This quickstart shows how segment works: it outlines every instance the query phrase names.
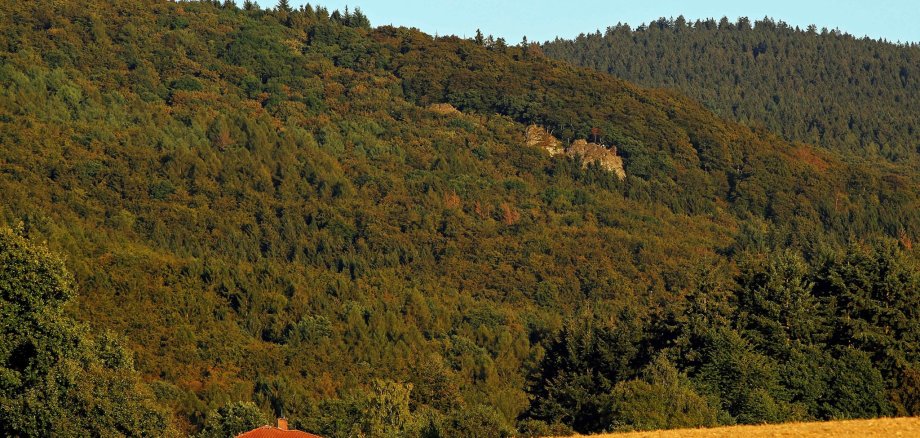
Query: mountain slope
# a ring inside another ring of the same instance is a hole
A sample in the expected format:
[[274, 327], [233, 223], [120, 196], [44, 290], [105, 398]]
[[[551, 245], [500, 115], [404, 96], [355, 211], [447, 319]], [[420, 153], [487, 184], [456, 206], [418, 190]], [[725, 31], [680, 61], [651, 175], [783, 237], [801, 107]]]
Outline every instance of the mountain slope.
[[[262, 410], [287, 413], [296, 426], [333, 436], [386, 431], [403, 434], [430, 426], [447, 435], [476, 435], [476, 424], [493, 431], [557, 426], [585, 431], [612, 427], [614, 420], [599, 416], [592, 424], [574, 423], [574, 407], [551, 409], [531, 402], [559, 374], [547, 353], [563, 350], [572, 333], [601, 336], [598, 365], [616, 351], [616, 369], [597, 371], [608, 385], [635, 380], [653, 363], [671, 375], [657, 353], [691, 347], [664, 324], [710, 310], [733, 325], [738, 254], [781, 247], [803, 250], [812, 258], [835, 253], [853, 236], [886, 239], [901, 235], [905, 253], [858, 253], [900, 274], [897, 290], [914, 280], [906, 251], [919, 225], [916, 176], [884, 163], [857, 161], [725, 121], [677, 92], [646, 89], [602, 74], [543, 58], [535, 51], [430, 36], [404, 28], [369, 28], [349, 14], [329, 14], [325, 9], [245, 11], [210, 3], [82, 1], [0, 3], [0, 192], [2, 220], [65, 255], [79, 287], [72, 314], [95, 327], [124, 334], [160, 403], [173, 409], [183, 431], [199, 430], [208, 412], [233, 400], [254, 400]], [[874, 331], [879, 321], [915, 321], [910, 312], [866, 323], [881, 340], [858, 351], [819, 349], [831, 365], [841, 361], [871, 368], [880, 405], [864, 410], [788, 400], [783, 385], [758, 390], [758, 396], [783, 408], [766, 414], [736, 409], [738, 396], [712, 393], [691, 398], [720, 421], [770, 421], [836, 415], [871, 416], [913, 409], [897, 389], [916, 362], [910, 330]], [[627, 178], [523, 144], [529, 124], [543, 125], [564, 142], [587, 139], [618, 147]], [[776, 361], [736, 324], [704, 339]], [[393, 402], [409, 414], [378, 424], [375, 405]], [[693, 374], [702, 364], [677, 362], [682, 376], [723, 376], [717, 372]], [[863, 360], [870, 354], [901, 355], [874, 368]], [[581, 358], [574, 357], [563, 372], [583, 372]], [[452, 104], [460, 112], [431, 110], [430, 104]], [[832, 345], [846, 345], [855, 334], [845, 332]], [[699, 307], [700, 293], [719, 304]], [[586, 320], [596, 327], [571, 327]]]
[[724, 18], [718, 23], [713, 19], [691, 22], [679, 17], [671, 20], [662, 18], [633, 30], [627, 25], [612, 26], [603, 33], [584, 34], [571, 41], [558, 39], [541, 46], [546, 55], [596, 69], [646, 86], [675, 88], [700, 101], [719, 114], [752, 126], [762, 126], [791, 140], [804, 142], [863, 157], [879, 157], [916, 166], [920, 142], [920, 45], [896, 44], [864, 38], [860, 39], [837, 31], [792, 28], [784, 22], [765, 19], [752, 23], [745, 17], [733, 23]]

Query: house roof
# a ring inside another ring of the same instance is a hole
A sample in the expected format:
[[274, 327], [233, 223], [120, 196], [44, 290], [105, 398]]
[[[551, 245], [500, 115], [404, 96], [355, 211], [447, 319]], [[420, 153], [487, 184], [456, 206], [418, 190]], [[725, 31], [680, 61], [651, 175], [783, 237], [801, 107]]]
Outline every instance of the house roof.
[[256, 429], [240, 434], [235, 438], [321, 438], [319, 436], [305, 432], [293, 430], [285, 430], [270, 426], [263, 426]]

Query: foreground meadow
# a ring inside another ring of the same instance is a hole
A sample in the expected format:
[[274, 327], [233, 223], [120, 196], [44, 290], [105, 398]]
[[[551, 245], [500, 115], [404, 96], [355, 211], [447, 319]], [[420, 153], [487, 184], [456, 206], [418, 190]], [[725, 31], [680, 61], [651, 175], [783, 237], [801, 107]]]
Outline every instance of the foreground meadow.
[[734, 426], [704, 429], [682, 429], [662, 431], [618, 433], [599, 435], [591, 435], [592, 438], [695, 438], [740, 437], [754, 438], [765, 437], [775, 438], [790, 437], [913, 437], [920, 436], [920, 418], [887, 418], [863, 420], [853, 420], [822, 422], [796, 423], [750, 426]]

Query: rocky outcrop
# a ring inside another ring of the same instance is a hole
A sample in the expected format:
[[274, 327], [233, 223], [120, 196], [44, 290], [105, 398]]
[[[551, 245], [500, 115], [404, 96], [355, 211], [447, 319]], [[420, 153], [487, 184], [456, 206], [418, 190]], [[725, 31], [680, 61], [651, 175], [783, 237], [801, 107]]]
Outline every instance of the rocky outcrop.
[[435, 103], [428, 106], [428, 110], [438, 114], [445, 115], [458, 115], [462, 113], [454, 107], [448, 103]]
[[538, 147], [547, 151], [551, 156], [564, 155], [571, 157], [580, 156], [585, 167], [595, 162], [602, 168], [617, 175], [620, 180], [625, 179], [626, 174], [624, 169], [622, 157], [618, 156], [615, 147], [608, 148], [596, 143], [590, 143], [585, 140], [576, 140], [566, 148], [562, 148], [562, 143], [543, 128], [536, 125], [529, 125], [525, 133], [525, 145], [531, 147]]
[[552, 156], [560, 155], [564, 153], [561, 142], [543, 128], [536, 125], [529, 125], [525, 133], [525, 144], [530, 147], [539, 147], [547, 151]]
[[615, 173], [620, 180], [624, 179], [626, 175], [623, 163], [622, 157], [618, 156], [615, 147], [609, 148], [599, 144], [586, 142], [588, 141], [581, 139], [573, 142], [566, 150], [566, 155], [571, 156], [581, 156], [583, 161], [583, 165], [587, 166], [592, 163], [596, 163], [602, 168], [608, 171]]

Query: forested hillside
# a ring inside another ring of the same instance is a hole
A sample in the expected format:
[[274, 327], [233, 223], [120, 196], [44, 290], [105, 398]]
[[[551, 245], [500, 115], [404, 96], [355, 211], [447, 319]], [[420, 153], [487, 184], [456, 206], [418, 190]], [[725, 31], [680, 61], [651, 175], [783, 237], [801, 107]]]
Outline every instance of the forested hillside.
[[899, 44], [852, 36], [838, 30], [817, 29], [814, 25], [802, 30], [768, 18], [753, 22], [744, 17], [730, 23], [729, 19], [688, 21], [679, 16], [675, 19], [660, 19], [634, 29], [622, 24], [571, 40], [558, 39], [541, 46], [547, 55], [593, 68], [646, 86], [678, 89], [721, 115], [755, 127], [761, 126], [786, 138], [865, 157], [882, 157], [890, 161], [908, 162], [916, 166], [920, 152], [920, 46], [916, 42]]
[[[499, 41], [437, 38], [407, 28], [371, 27], [362, 13], [286, 6], [262, 11], [249, 2], [77, 1], [0, 2], [0, 218], [8, 229], [0, 234], [0, 435], [41, 435], [47, 424], [26, 421], [38, 406], [55, 406], [74, 419], [62, 435], [92, 435], [104, 428], [128, 435], [180, 433], [225, 437], [283, 412], [295, 427], [328, 436], [499, 436], [920, 414], [920, 274], [911, 240], [920, 230], [918, 175], [886, 160], [856, 159], [722, 119], [677, 91], [647, 89], [598, 72], [547, 59], [536, 46], [510, 47]], [[31, 284], [51, 275], [69, 297], [70, 273], [75, 297], [45, 306], [89, 326], [79, 339], [120, 338], [134, 359], [114, 348], [82, 360], [119, 371], [145, 416], [105, 416], [105, 379], [85, 384], [83, 404], [66, 403], [68, 381], [38, 392], [30, 383], [73, 365], [66, 341], [16, 328], [23, 318], [38, 318]], [[525, 131], [536, 123], [565, 143], [583, 139], [615, 148], [624, 161], [625, 180], [595, 164], [525, 145]], [[43, 345], [64, 345], [41, 355]], [[43, 248], [62, 256], [63, 266]]]

